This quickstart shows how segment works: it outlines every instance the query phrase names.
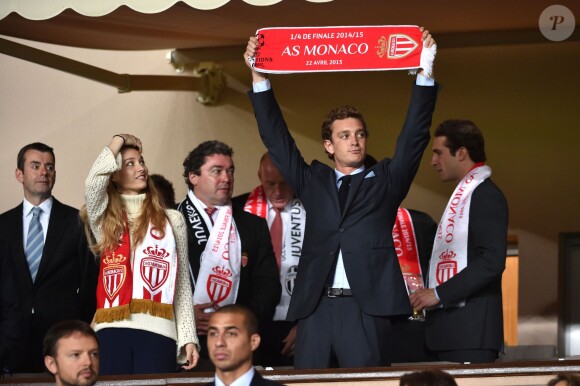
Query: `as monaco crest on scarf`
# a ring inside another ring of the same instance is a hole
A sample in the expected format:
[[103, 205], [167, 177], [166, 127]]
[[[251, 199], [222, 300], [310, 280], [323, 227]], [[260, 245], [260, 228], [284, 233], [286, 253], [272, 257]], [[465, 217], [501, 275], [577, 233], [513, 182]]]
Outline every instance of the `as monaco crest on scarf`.
[[208, 277], [206, 286], [207, 292], [211, 300], [218, 303], [226, 299], [229, 295], [232, 289], [233, 285], [232, 281], [228, 278], [232, 278], [232, 272], [228, 268], [216, 266], [212, 270], [213, 274], [210, 274]]
[[456, 275], [458, 271], [458, 266], [457, 261], [454, 260], [456, 253], [452, 251], [446, 250], [439, 255], [440, 262], [437, 263], [436, 272], [437, 283], [440, 285]]
[[104, 288], [108, 299], [112, 303], [124, 283], [127, 276], [127, 267], [121, 264], [125, 262], [127, 258], [120, 254], [116, 256], [106, 256], [103, 259], [103, 264], [107, 266], [104, 267], [102, 272]]
[[406, 25], [395, 26], [388, 25], [384, 26], [350, 26], [304, 27], [297, 28], [289, 27], [265, 28], [259, 29], [256, 33], [259, 45], [253, 61], [253, 66], [256, 71], [268, 73], [320, 72], [335, 71], [366, 71], [416, 69], [421, 67], [421, 54], [423, 49], [422, 34], [418, 26]]
[[163, 248], [159, 249], [157, 246], [153, 247], [150, 246], [143, 250], [143, 252], [147, 257], [143, 258], [141, 261], [140, 273], [143, 280], [149, 288], [152, 295], [156, 294], [166, 281], [169, 276], [170, 269], [170, 265], [168, 261], [163, 260], [171, 255]]

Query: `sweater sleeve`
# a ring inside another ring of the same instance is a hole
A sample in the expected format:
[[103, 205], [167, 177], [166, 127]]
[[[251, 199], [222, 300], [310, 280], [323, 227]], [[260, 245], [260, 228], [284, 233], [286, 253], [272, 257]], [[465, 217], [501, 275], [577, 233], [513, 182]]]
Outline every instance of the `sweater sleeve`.
[[97, 242], [101, 242], [102, 232], [102, 217], [108, 205], [107, 186], [109, 182], [110, 175], [120, 169], [111, 150], [106, 146], [101, 152], [93, 164], [85, 182], [85, 199], [90, 227]]
[[188, 343], [194, 343], [200, 351], [200, 346], [196, 331], [193, 308], [193, 294], [189, 277], [189, 268], [186, 225], [181, 213], [175, 210], [167, 210], [167, 215], [169, 219], [175, 238], [178, 256], [178, 270], [174, 303], [175, 320], [177, 332], [178, 363], [184, 362], [185, 346]]

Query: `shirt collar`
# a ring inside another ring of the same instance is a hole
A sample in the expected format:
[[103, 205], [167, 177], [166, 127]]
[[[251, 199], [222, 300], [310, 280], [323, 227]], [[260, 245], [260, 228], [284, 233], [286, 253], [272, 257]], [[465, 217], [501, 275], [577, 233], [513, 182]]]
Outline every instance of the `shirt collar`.
[[[247, 372], [233, 382], [230, 386], [246, 386], [250, 385], [255, 373], [254, 367], [251, 367]], [[225, 384], [221, 381], [216, 372], [215, 377], [215, 386], [225, 386]]]
[[[52, 208], [53, 202], [53, 198], [52, 196], [42, 202], [38, 207], [40, 207], [44, 213], [49, 214], [50, 214]], [[28, 201], [24, 197], [23, 202], [23, 213], [25, 217], [29, 215], [31, 211], [35, 206]]]
[[[188, 196], [193, 203], [199, 208], [205, 210], [208, 206], [202, 202], [202, 201], [197, 198], [193, 190], [188, 190]], [[220, 209], [222, 206], [215, 206], [215, 208]], [[224, 207], [228, 207], [231, 205], [223, 205], [223, 208]]]
[[[336, 169], [334, 170], [335, 174], [335, 179], [337, 184], [338, 182], [338, 180], [342, 177], [346, 175], [342, 173]], [[365, 166], [363, 165], [349, 174], [351, 175], [355, 175], [364, 171], [365, 170]]]
[[[293, 199], [293, 197], [285, 206], [280, 212], [285, 212], [291, 206]], [[267, 203], [267, 210], [270, 211], [273, 207], [273, 206], [269, 199], [266, 199]]]

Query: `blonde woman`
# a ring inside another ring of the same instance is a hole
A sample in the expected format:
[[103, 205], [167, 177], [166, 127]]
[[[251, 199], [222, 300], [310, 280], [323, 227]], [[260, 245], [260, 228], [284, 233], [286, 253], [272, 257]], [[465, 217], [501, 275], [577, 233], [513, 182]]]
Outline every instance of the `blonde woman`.
[[164, 209], [161, 197], [150, 178], [143, 158], [141, 141], [131, 134], [120, 134], [114, 136], [95, 161], [86, 180], [86, 204], [82, 214], [93, 241], [93, 251], [100, 256], [99, 280], [97, 290], [97, 310], [92, 324], [100, 340], [101, 374], [121, 374], [164, 373], [174, 372], [179, 362], [185, 370], [193, 368], [197, 364], [199, 347], [194, 321], [192, 292], [188, 274], [187, 230], [182, 215], [174, 210]]

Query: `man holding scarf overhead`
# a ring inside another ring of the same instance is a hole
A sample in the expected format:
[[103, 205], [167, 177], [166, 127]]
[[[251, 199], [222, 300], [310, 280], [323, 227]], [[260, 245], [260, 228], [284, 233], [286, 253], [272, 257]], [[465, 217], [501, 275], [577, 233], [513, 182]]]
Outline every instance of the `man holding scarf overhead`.
[[[233, 149], [220, 141], [206, 141], [190, 152], [184, 162], [184, 176], [189, 189], [186, 198], [179, 204], [178, 209], [185, 217], [188, 230], [189, 258], [194, 286], [194, 302], [196, 326], [202, 341], [207, 334], [208, 322], [212, 312], [222, 306], [229, 304], [239, 304], [249, 307], [257, 316], [261, 323], [271, 320], [280, 298], [281, 289], [278, 277], [278, 270], [267, 224], [265, 220], [236, 208], [232, 208], [231, 199], [234, 186], [234, 166], [232, 158]], [[202, 342], [201, 356], [207, 358], [206, 344]]]
[[[392, 159], [384, 159], [368, 169], [364, 165], [368, 132], [362, 115], [349, 105], [330, 111], [322, 126], [323, 147], [334, 163], [334, 169], [316, 160], [309, 164], [305, 162], [290, 133], [266, 75], [257, 71], [253, 65], [260, 42], [254, 36], [249, 40], [244, 56], [252, 75], [253, 91], [249, 93], [254, 109], [260, 134], [273, 162], [303, 204], [307, 214], [303, 247], [287, 319], [297, 322], [294, 368], [360, 367], [390, 365], [392, 345], [388, 343], [392, 333], [390, 317], [411, 312], [391, 234], [398, 207], [406, 195], [418, 168], [422, 154], [429, 141], [429, 130], [438, 88], [428, 71], [421, 70], [416, 80], [406, 120], [397, 141], [396, 152]], [[434, 58], [435, 42], [427, 30], [419, 29], [424, 52], [430, 52], [430, 69]]]
[[426, 335], [426, 345], [443, 361], [480, 363], [494, 362], [503, 344], [503, 327], [501, 279], [505, 264], [507, 244], [508, 210], [507, 202], [503, 194], [490, 178], [491, 168], [485, 164], [486, 159], [483, 136], [480, 130], [473, 122], [465, 120], [449, 120], [441, 123], [434, 133], [432, 165], [438, 173], [442, 181], [455, 181], [457, 185], [442, 216], [435, 239], [429, 270], [429, 288], [420, 290], [409, 296], [413, 307], [420, 309], [427, 308]]

